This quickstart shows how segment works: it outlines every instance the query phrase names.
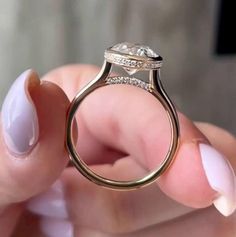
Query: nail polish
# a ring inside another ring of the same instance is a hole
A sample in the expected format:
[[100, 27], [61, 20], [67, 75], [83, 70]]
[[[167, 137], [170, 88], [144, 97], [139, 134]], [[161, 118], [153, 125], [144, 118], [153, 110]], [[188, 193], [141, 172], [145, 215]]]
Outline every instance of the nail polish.
[[28, 201], [27, 205], [27, 209], [34, 213], [38, 215], [49, 217], [60, 218], [64, 218], [64, 219], [68, 218], [68, 214], [66, 206], [66, 202], [64, 198], [63, 186], [61, 182], [59, 180], [54, 183], [50, 189], [43, 193], [35, 197]]
[[2, 107], [1, 116], [2, 124], [3, 136], [5, 143], [9, 150], [13, 154], [21, 156], [29, 152], [34, 146], [37, 142], [39, 135], [39, 128], [37, 114], [36, 109], [32, 100], [30, 96], [29, 90], [36, 86], [40, 84], [37, 74], [31, 70], [27, 70], [18, 77], [13, 84], [10, 89], [3, 103]]
[[66, 237], [72, 237], [74, 236], [74, 232], [72, 223], [68, 221], [54, 218], [42, 218], [40, 222], [40, 227], [42, 232], [48, 237], [57, 237], [61, 236]]
[[214, 205], [219, 212], [224, 215], [227, 216], [231, 215], [236, 209], [236, 188], [235, 175], [232, 167], [227, 159], [219, 152], [212, 147], [208, 145], [204, 144], [200, 144], [199, 147], [202, 160], [203, 167], [208, 181], [211, 188], [217, 192], [218, 196], [213, 202]]

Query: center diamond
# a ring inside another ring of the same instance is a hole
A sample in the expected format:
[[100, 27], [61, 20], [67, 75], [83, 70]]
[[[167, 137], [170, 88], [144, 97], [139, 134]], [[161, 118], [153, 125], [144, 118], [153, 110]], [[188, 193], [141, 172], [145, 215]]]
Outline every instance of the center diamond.
[[152, 49], [147, 46], [139, 44], [135, 44], [126, 42], [122, 42], [124, 43], [121, 43], [114, 45], [111, 49], [118, 52], [130, 55], [144, 57], [150, 58], [154, 58], [159, 57], [159, 55], [155, 53]]

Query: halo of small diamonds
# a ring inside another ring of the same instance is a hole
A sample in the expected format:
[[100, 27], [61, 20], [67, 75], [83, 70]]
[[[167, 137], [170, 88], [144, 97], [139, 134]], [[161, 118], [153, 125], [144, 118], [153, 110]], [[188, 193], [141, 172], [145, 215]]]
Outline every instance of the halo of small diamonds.
[[107, 49], [104, 56], [107, 61], [123, 67], [127, 72], [131, 75], [138, 71], [143, 70], [152, 70], [160, 68], [162, 65], [162, 57], [157, 54], [151, 49], [147, 46], [142, 45], [138, 44], [135, 44], [124, 42]]

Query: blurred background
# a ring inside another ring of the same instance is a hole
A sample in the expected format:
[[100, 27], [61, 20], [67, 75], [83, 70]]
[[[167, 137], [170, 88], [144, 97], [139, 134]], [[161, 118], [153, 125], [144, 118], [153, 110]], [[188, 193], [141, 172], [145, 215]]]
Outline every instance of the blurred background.
[[[16, 0], [6, 1], [0, 0], [0, 102], [2, 102], [10, 85], [21, 72], [28, 68], [34, 68], [41, 76], [50, 70], [65, 64], [84, 63], [101, 65], [103, 61], [103, 53], [106, 48], [122, 41], [138, 42], [150, 46], [164, 58], [164, 65], [162, 69], [162, 80], [164, 85], [174, 102], [178, 105], [179, 109], [193, 119], [211, 122], [223, 127], [236, 134], [236, 111], [235, 107], [236, 95], [236, 58], [233, 51], [224, 46], [230, 46], [225, 39], [231, 39], [229, 32], [233, 35], [233, 22], [227, 23], [223, 17], [230, 15], [225, 13], [221, 0], [178, 0], [174, 1], [156, 0], [121, 0], [117, 1], [105, 0]], [[225, 32], [224, 23], [231, 31]]]

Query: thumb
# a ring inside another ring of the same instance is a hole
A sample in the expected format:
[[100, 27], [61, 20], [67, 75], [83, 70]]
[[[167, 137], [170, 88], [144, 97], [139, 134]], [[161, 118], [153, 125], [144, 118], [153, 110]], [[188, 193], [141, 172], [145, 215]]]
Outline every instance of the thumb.
[[28, 70], [19, 76], [10, 89], [3, 103], [2, 108], [0, 126], [0, 207], [13, 203], [23, 201], [45, 189], [54, 182], [66, 165], [67, 159], [64, 142], [65, 132], [66, 113], [69, 102], [68, 98], [60, 88], [51, 82], [40, 81], [36, 73], [31, 70]]

